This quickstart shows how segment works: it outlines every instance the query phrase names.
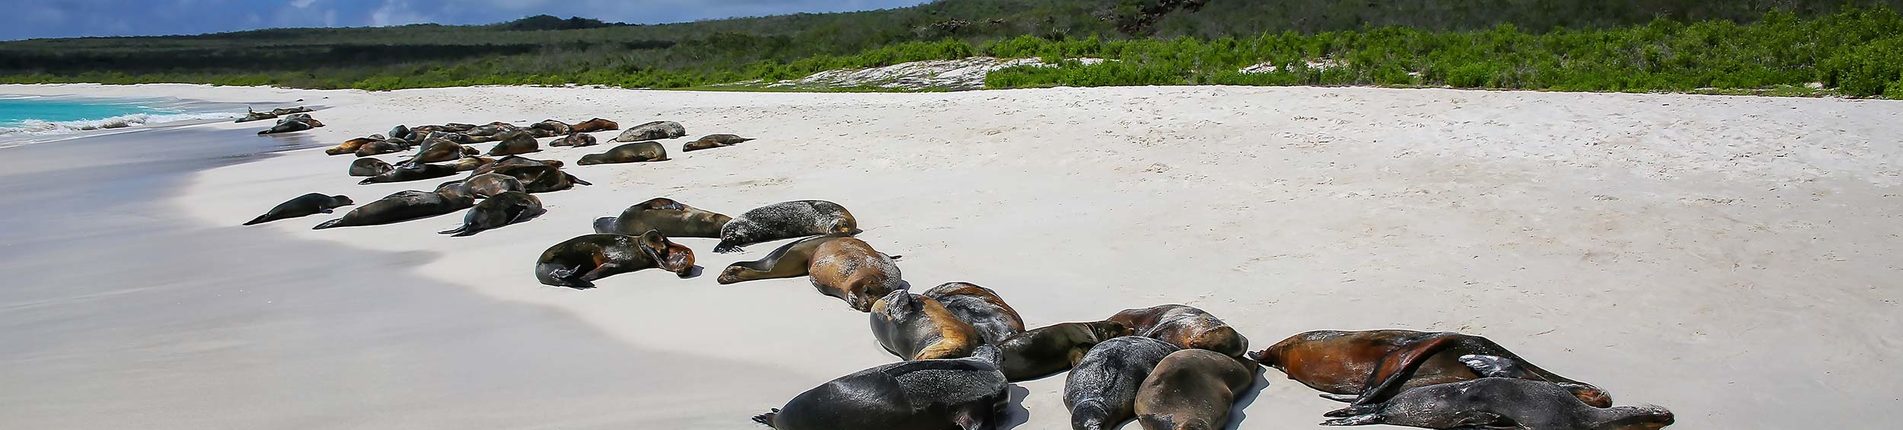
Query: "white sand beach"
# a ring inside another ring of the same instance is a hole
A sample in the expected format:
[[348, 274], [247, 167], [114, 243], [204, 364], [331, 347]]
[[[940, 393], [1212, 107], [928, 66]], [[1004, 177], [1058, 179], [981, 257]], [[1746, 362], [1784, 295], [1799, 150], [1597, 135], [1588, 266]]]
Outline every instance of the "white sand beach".
[[[310, 231], [326, 214], [242, 228], [239, 224], [303, 192], [346, 194], [362, 204], [399, 190], [431, 188], [446, 179], [364, 186], [345, 174], [351, 158], [305, 149], [196, 172], [146, 213], [221, 238], [215, 243], [130, 236], [145, 265], [196, 266], [147, 299], [167, 306], [114, 308], [151, 317], [93, 319], [91, 303], [39, 284], [63, 317], [0, 325], [65, 335], [90, 369], [43, 357], [0, 361], [0, 421], [28, 428], [762, 428], [747, 419], [831, 378], [897, 360], [873, 342], [866, 317], [796, 278], [717, 286], [713, 275], [729, 263], [760, 258], [782, 242], [753, 245], [740, 254], [714, 254], [712, 239], [684, 239], [708, 274], [684, 280], [659, 270], [617, 275], [586, 291], [540, 286], [531, 272], [538, 253], [635, 203], [659, 196], [730, 215], [788, 199], [825, 199], [850, 207], [874, 248], [899, 255], [904, 277], [917, 289], [960, 280], [996, 289], [1033, 326], [1103, 319], [1124, 309], [1180, 302], [1213, 312], [1249, 338], [1252, 351], [1307, 330], [1399, 328], [1484, 335], [1547, 369], [1607, 389], [1618, 404], [1657, 404], [1675, 411], [1679, 429], [1872, 428], [1903, 420], [1895, 365], [1903, 354], [1903, 101], [1352, 88], [1149, 87], [880, 94], [694, 92], [575, 88], [478, 87], [371, 92], [175, 85], [0, 85], [0, 93], [160, 97], [310, 105], [327, 127], [286, 136], [251, 137], [268, 122], [193, 126], [221, 138], [332, 144], [405, 124], [615, 120], [626, 126], [653, 120], [679, 121], [690, 136], [729, 132], [760, 140], [715, 150], [678, 153], [682, 140], [667, 141], [671, 162], [573, 166], [579, 156], [611, 147], [549, 148], [527, 157], [562, 160], [593, 186], [539, 195], [549, 212], [539, 219], [461, 239], [435, 234], [461, 223], [461, 213], [385, 226]], [[1268, 368], [1261, 392], [1241, 402], [1236, 429], [1313, 428], [1336, 403]], [[1016, 429], [1068, 429], [1061, 375], [1017, 385]], [[227, 339], [197, 335], [272, 317], [244, 311], [198, 325], [164, 326], [169, 317], [245, 307], [310, 316]], [[141, 324], [198, 347], [123, 350], [115, 328], [99, 320]], [[166, 294], [242, 291], [261, 296], [295, 292], [309, 300], [172, 300]], [[206, 261], [290, 268], [270, 277], [248, 277]], [[268, 253], [223, 247], [245, 238], [277, 244]], [[177, 372], [135, 372], [161, 358]], [[404, 385], [421, 371], [440, 383]], [[9, 167], [34, 163], [0, 150]], [[70, 274], [30, 282], [87, 282]], [[322, 346], [322, 354], [301, 354], [291, 345]]]

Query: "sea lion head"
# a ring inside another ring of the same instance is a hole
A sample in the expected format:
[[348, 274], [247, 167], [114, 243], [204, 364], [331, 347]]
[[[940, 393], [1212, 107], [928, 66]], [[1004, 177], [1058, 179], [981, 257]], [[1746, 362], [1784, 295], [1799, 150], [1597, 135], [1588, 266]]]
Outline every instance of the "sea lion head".
[[331, 196], [332, 202], [335, 206], [345, 206], [354, 205], [354, 201], [348, 197], [343, 195], [335, 195]]
[[923, 311], [923, 304], [918, 296], [916, 296], [905, 290], [895, 290], [871, 303], [862, 306], [859, 302], [864, 301], [849, 297], [842, 297], [855, 309], [864, 312], [869, 312], [880, 318], [890, 321], [904, 321], [911, 318], [917, 313]]
[[1130, 336], [1134, 334], [1134, 330], [1128, 326], [1118, 322], [1112, 321], [1100, 321], [1087, 324], [1093, 336], [1099, 342], [1117, 337]]
[[675, 273], [682, 278], [689, 278], [695, 276], [697, 267], [694, 261], [694, 257], [690, 248], [669, 241], [664, 235], [657, 231], [651, 230], [640, 236], [640, 248], [651, 257], [660, 268]]

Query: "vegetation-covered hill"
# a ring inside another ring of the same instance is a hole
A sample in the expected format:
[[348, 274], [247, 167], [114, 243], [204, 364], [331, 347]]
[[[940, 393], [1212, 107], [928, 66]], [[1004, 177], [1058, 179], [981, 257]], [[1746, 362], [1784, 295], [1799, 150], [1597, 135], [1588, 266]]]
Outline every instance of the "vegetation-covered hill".
[[[990, 81], [996, 86], [1222, 83], [1443, 85], [1596, 90], [1686, 90], [1706, 87], [1759, 88], [1822, 81], [1854, 95], [1878, 95], [1899, 80], [1894, 67], [1875, 63], [1898, 58], [1903, 41], [1894, 10], [1901, 0], [1043, 0], [942, 0], [910, 8], [831, 14], [802, 14], [657, 25], [628, 25], [544, 16], [485, 26], [415, 25], [383, 28], [277, 29], [192, 36], [44, 39], [0, 43], [0, 82], [181, 82], [373, 89], [481, 84], [601, 84], [640, 87], [683, 87], [757, 79], [786, 79], [828, 69], [980, 55], [1113, 58], [1119, 62], [1003, 72]], [[1324, 58], [1342, 66], [1328, 71], [1279, 66], [1276, 73], [1238, 74], [1239, 67], [1266, 62], [1286, 66]], [[1844, 85], [1839, 77], [1852, 75], [1875, 85]]]

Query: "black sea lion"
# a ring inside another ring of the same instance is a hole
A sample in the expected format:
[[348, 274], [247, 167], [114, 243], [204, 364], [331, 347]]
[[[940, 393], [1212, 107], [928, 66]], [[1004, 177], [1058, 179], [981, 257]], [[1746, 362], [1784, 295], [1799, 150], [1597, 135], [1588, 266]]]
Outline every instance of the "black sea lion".
[[1064, 389], [1064, 400], [1072, 415], [1071, 420], [1073, 430], [1098, 430], [1113, 429], [1134, 417], [1134, 403], [1141, 384], [1161, 360], [1180, 348], [1153, 338], [1137, 336], [1125, 336], [1106, 340], [1098, 344], [1083, 356], [1067, 376]]
[[976, 329], [985, 343], [996, 345], [1011, 336], [1023, 332], [1025, 328], [1020, 315], [993, 290], [970, 283], [960, 282], [941, 284], [920, 294], [933, 299], [945, 306], [954, 316]]
[[486, 154], [492, 156], [499, 156], [514, 155], [541, 151], [539, 144], [534, 135], [520, 130], [516, 130], [497, 135], [500, 141]]
[[1474, 379], [1482, 376], [1457, 359], [1462, 355], [1473, 354], [1505, 357], [1519, 363], [1524, 372], [1513, 377], [1553, 382], [1569, 388], [1585, 403], [1599, 407], [1609, 407], [1612, 401], [1609, 394], [1593, 386], [1556, 375], [1539, 368], [1486, 338], [1455, 333], [1433, 333], [1404, 330], [1330, 331], [1299, 333], [1250, 356], [1263, 365], [1282, 370], [1290, 378], [1310, 387], [1334, 395], [1325, 397], [1354, 403], [1343, 413], [1364, 409], [1406, 389]]
[[546, 212], [539, 199], [529, 194], [518, 191], [506, 191], [489, 197], [472, 207], [465, 216], [463, 224], [458, 228], [440, 232], [440, 234], [450, 234], [455, 237], [474, 235], [479, 232], [529, 220]]
[[388, 136], [392, 138], [409, 139], [412, 131], [404, 125], [399, 124], [395, 126], [388, 132]]
[[401, 164], [384, 173], [366, 178], [359, 183], [360, 185], [380, 183], [402, 182], [437, 178], [455, 175], [458, 171], [455, 166], [434, 164]]
[[283, 219], [301, 217], [319, 213], [331, 213], [336, 208], [353, 204], [352, 200], [346, 196], [338, 195], [332, 196], [316, 193], [310, 193], [289, 200], [274, 207], [265, 213], [243, 224], [244, 225], [253, 225]]
[[378, 200], [359, 207], [347, 213], [342, 217], [319, 224], [312, 229], [387, 224], [440, 215], [467, 208], [474, 204], [474, 197], [450, 191], [442, 192], [429, 192], [408, 190], [395, 193]]
[[1227, 427], [1230, 411], [1238, 396], [1253, 384], [1257, 367], [1252, 363], [1246, 365], [1235, 357], [1204, 349], [1184, 349], [1173, 353], [1161, 360], [1141, 384], [1134, 402], [1134, 409], [1139, 423], [1147, 430], [1213, 430]]
[[468, 178], [462, 181], [462, 185], [466, 191], [478, 198], [489, 198], [507, 192], [526, 192], [523, 184], [515, 177], [501, 174], [489, 173]]
[[570, 133], [587, 133], [599, 131], [618, 130], [619, 126], [616, 122], [600, 118], [593, 118], [593, 119], [570, 126]]
[[732, 134], [713, 134], [698, 139], [683, 145], [683, 152], [687, 152], [729, 146], [750, 141], [756, 139], [746, 138]]
[[1242, 357], [1247, 351], [1247, 340], [1235, 330], [1205, 311], [1186, 305], [1173, 304], [1125, 310], [1109, 318], [1132, 328], [1138, 335], [1160, 339], [1182, 348], [1201, 348], [1223, 353], [1235, 357]]
[[594, 136], [583, 133], [571, 133], [566, 136], [552, 140], [548, 145], [552, 147], [560, 147], [564, 146], [575, 147], [580, 147], [593, 146], [597, 144], [597, 140]]
[[580, 236], [550, 247], [538, 258], [535, 273], [537, 278], [542, 284], [579, 289], [593, 288], [595, 280], [617, 274], [658, 267], [686, 278], [694, 275], [694, 257], [690, 248], [669, 241], [662, 233], [650, 231], [639, 236], [612, 234], [592, 234]]
[[799, 200], [779, 203], [750, 210], [731, 220], [722, 228], [721, 241], [713, 251], [720, 253], [741, 252], [743, 246], [781, 239], [827, 234], [839, 234], [852, 235], [860, 232], [851, 213], [838, 204], [820, 200]]
[[1431, 385], [1404, 391], [1366, 413], [1323, 421], [1322, 425], [1345, 426], [1381, 424], [1436, 429], [1534, 429], [1591, 430], [1656, 430], [1675, 423], [1674, 414], [1665, 408], [1654, 406], [1622, 406], [1602, 408], [1584, 404], [1569, 390], [1550, 382], [1513, 378], [1490, 377], [1459, 382]]
[[885, 349], [902, 359], [913, 360], [957, 358], [968, 356], [983, 343], [979, 333], [973, 327], [957, 318], [937, 300], [902, 290], [894, 290], [875, 302], [870, 309], [871, 328], [875, 338]]
[[1009, 380], [1015, 382], [1041, 378], [1069, 369], [1080, 361], [1087, 352], [1100, 342], [1113, 338], [1131, 335], [1133, 331], [1122, 324], [1110, 321], [1062, 323], [1030, 330], [1008, 337], [998, 344], [1002, 352], [1001, 369]]
[[260, 131], [256, 134], [262, 135], [294, 132], [307, 130], [325, 126], [322, 122], [317, 120], [306, 114], [299, 113], [279, 118], [276, 124], [272, 127], [268, 129]]
[[725, 215], [692, 207], [667, 198], [655, 198], [626, 208], [618, 217], [599, 217], [594, 224], [595, 233], [632, 234], [656, 229], [669, 237], [688, 237], [719, 238], [721, 228], [732, 218]]
[[364, 177], [377, 176], [395, 169], [391, 165], [377, 158], [358, 158], [353, 161], [349, 169], [349, 176]]
[[680, 123], [669, 121], [654, 121], [629, 128], [615, 138], [616, 142], [635, 142], [678, 138], [686, 135], [685, 129]]
[[614, 147], [602, 153], [583, 155], [576, 164], [583, 165], [608, 164], [659, 161], [668, 161], [665, 149], [660, 143], [649, 141], [645, 142], [630, 143]]
[[778, 430], [968, 430], [993, 429], [1008, 402], [1008, 384], [989, 357], [995, 355], [995, 348], [985, 345], [976, 357], [910, 361], [883, 365], [838, 378], [796, 396], [783, 407], [755, 417], [754, 421]]

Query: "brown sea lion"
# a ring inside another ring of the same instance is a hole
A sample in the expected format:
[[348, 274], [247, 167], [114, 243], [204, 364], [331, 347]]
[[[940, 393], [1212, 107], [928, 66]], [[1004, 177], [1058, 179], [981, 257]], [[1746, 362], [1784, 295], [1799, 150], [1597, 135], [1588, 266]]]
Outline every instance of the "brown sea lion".
[[537, 152], [541, 151], [535, 136], [525, 131], [515, 130], [498, 135], [500, 141], [486, 154], [492, 156], [503, 156]]
[[289, 200], [274, 207], [265, 213], [243, 224], [248, 226], [278, 220], [306, 216], [319, 213], [330, 213], [336, 208], [353, 204], [352, 200], [346, 196], [339, 195], [331, 196], [318, 193], [310, 193]]
[[1138, 335], [1160, 339], [1183, 348], [1201, 348], [1223, 353], [1235, 357], [1242, 357], [1247, 351], [1247, 340], [1235, 330], [1212, 315], [1200, 309], [1180, 304], [1171, 304], [1144, 308], [1125, 310], [1109, 318], [1132, 328]]
[[471, 177], [483, 174], [491, 173], [498, 169], [511, 167], [528, 166], [544, 166], [558, 168], [564, 167], [564, 163], [558, 160], [539, 160], [513, 155], [495, 159], [491, 162], [487, 163], [471, 171], [470, 175]]
[[977, 329], [985, 343], [997, 345], [1006, 338], [1024, 331], [1024, 323], [1016, 311], [991, 289], [965, 282], [953, 282], [940, 285], [920, 294], [942, 303], [955, 317]]
[[533, 134], [538, 137], [549, 137], [567, 135], [571, 133], [571, 126], [563, 122], [551, 119], [546, 120], [530, 125], [528, 129]]
[[272, 127], [268, 129], [260, 131], [256, 134], [263, 135], [294, 132], [308, 130], [324, 126], [324, 124], [307, 114], [299, 113], [279, 118], [276, 124]]
[[832, 202], [819, 200], [798, 200], [778, 203], [750, 210], [731, 220], [722, 227], [721, 241], [713, 250], [718, 253], [741, 252], [743, 246], [776, 240], [814, 235], [831, 234], [853, 235], [861, 232], [856, 226], [856, 219], [844, 207]]
[[358, 184], [363, 185], [377, 183], [402, 182], [438, 178], [454, 175], [458, 172], [454, 166], [434, 164], [402, 164], [396, 166], [391, 170], [378, 175], [369, 177], [363, 180]]
[[1134, 403], [1142, 383], [1161, 360], [1180, 349], [1175, 346], [1153, 338], [1138, 336], [1125, 336], [1105, 340], [1088, 351], [1067, 375], [1064, 387], [1064, 403], [1071, 413], [1071, 422], [1073, 430], [1101, 430], [1114, 429], [1135, 416]]
[[594, 224], [595, 233], [608, 233], [629, 234], [651, 230], [657, 230], [670, 237], [690, 237], [719, 238], [721, 228], [732, 218], [725, 215], [692, 207], [667, 198], [655, 198], [626, 208], [618, 217], [599, 217]]
[[475, 170], [496, 161], [496, 159], [484, 157], [464, 157], [459, 159], [455, 162], [450, 164], [459, 172]]
[[611, 234], [592, 234], [580, 236], [550, 247], [538, 258], [535, 273], [538, 280], [546, 285], [583, 289], [593, 288], [595, 280], [617, 274], [657, 267], [675, 273], [682, 278], [694, 277], [694, 257], [690, 248], [669, 241], [662, 233], [651, 231], [638, 236]]
[[461, 185], [471, 194], [478, 198], [487, 198], [507, 192], [526, 192], [523, 184], [515, 177], [501, 174], [491, 173], [472, 177], [463, 180]]
[[588, 154], [581, 157], [578, 161], [578, 165], [612, 164], [621, 163], [661, 161], [667, 161], [668, 157], [663, 146], [657, 142], [647, 141], [620, 145], [598, 154]]
[[571, 133], [564, 137], [555, 139], [550, 142], [548, 146], [555, 147], [560, 147], [564, 146], [575, 147], [580, 147], [593, 146], [597, 144], [597, 140], [594, 136], [583, 133]]
[[367, 177], [380, 175], [394, 169], [393, 166], [377, 158], [357, 158], [351, 164], [348, 175], [358, 177]]
[[1009, 380], [1015, 382], [1042, 378], [1071, 368], [1094, 346], [1108, 339], [1132, 335], [1132, 330], [1122, 324], [1110, 321], [1062, 323], [1026, 331], [1009, 337], [997, 344], [1002, 352], [1001, 369]]
[[538, 193], [551, 192], [569, 189], [576, 185], [590, 185], [592, 184], [565, 172], [558, 168], [547, 165], [527, 165], [525, 166], [503, 166], [494, 169], [492, 173], [515, 177], [521, 182], [525, 191], [531, 193]]
[[1138, 422], [1147, 430], [1212, 430], [1227, 428], [1232, 406], [1241, 394], [1253, 384], [1258, 366], [1217, 352], [1203, 349], [1183, 349], [1171, 354], [1160, 361], [1140, 386], [1134, 404]]
[[727, 284], [755, 280], [810, 276], [811, 284], [823, 294], [844, 300], [854, 309], [864, 312], [870, 309], [874, 300], [896, 290], [906, 289], [899, 269], [893, 261], [897, 258], [876, 251], [863, 241], [845, 235], [825, 235], [806, 238], [782, 246], [760, 260], [734, 263], [723, 270], [716, 282]]
[[1399, 392], [1418, 387], [1476, 379], [1481, 376], [1459, 360], [1459, 356], [1471, 354], [1505, 357], [1519, 363], [1524, 372], [1513, 377], [1552, 382], [1568, 388], [1584, 402], [1597, 407], [1610, 407], [1612, 400], [1608, 393], [1593, 386], [1547, 372], [1484, 337], [1445, 332], [1432, 333], [1407, 330], [1329, 331], [1302, 332], [1249, 356], [1263, 365], [1282, 370], [1290, 378], [1310, 387], [1334, 395], [1323, 397], [1352, 403], [1345, 411], [1362, 409], [1385, 400]]
[[381, 141], [386, 139], [370, 137], [351, 138], [334, 147], [326, 149], [325, 153], [329, 155], [339, 155], [356, 153], [361, 146], [373, 142]]
[[619, 126], [615, 121], [599, 118], [592, 118], [590, 120], [575, 124], [570, 127], [570, 133], [588, 133], [602, 131], [618, 130]]
[[[1405, 390], [1382, 403], [1374, 404], [1363, 413], [1327, 420], [1322, 425], [1341, 426], [1381, 424], [1436, 429], [1569, 429], [1592, 430], [1656, 430], [1673, 424], [1676, 418], [1670, 410], [1656, 406], [1631, 406], [1599, 407], [1585, 404], [1570, 389], [1551, 382], [1509, 377], [1488, 377], [1465, 381], [1431, 385]], [[1481, 361], [1492, 360], [1511, 361], [1501, 358], [1469, 355], [1462, 359]], [[1483, 369], [1493, 364], [1477, 363], [1475, 369]]]
[[460, 133], [468, 137], [464, 143], [478, 143], [504, 140], [515, 132], [520, 131], [520, 128], [508, 123], [498, 122], [494, 122], [490, 124], [482, 125]]
[[356, 157], [364, 157], [401, 152], [409, 148], [407, 146], [387, 140], [379, 140], [362, 144], [357, 149], [355, 153]]
[[871, 327], [875, 338], [885, 349], [902, 359], [913, 360], [960, 358], [968, 356], [983, 342], [977, 330], [957, 318], [937, 300], [903, 290], [894, 290], [871, 305], [870, 312]]
[[750, 141], [756, 139], [741, 137], [737, 135], [729, 134], [713, 134], [701, 138], [683, 145], [683, 152], [687, 152], [729, 146]]
[[994, 430], [1009, 400], [1008, 384], [989, 357], [996, 353], [995, 348], [986, 345], [970, 358], [908, 361], [879, 366], [838, 378], [796, 396], [783, 407], [752, 418], [756, 422], [777, 430]]
[[406, 162], [411, 163], [433, 163], [457, 160], [465, 156], [471, 156], [478, 155], [478, 151], [445, 139], [434, 139], [424, 141], [416, 155]]
[[686, 135], [685, 129], [680, 123], [669, 121], [654, 121], [629, 128], [616, 137], [613, 141], [620, 142], [636, 142], [678, 138]]
[[480, 232], [530, 220], [546, 212], [539, 199], [529, 194], [518, 191], [506, 191], [487, 198], [473, 206], [466, 214], [463, 224], [459, 228], [438, 232], [442, 234], [450, 234], [454, 237], [469, 236]]
[[468, 208], [474, 204], [475, 200], [472, 196], [451, 191], [431, 192], [408, 190], [395, 193], [378, 200], [359, 207], [347, 213], [342, 217], [319, 224], [312, 229], [388, 224], [440, 215]]

